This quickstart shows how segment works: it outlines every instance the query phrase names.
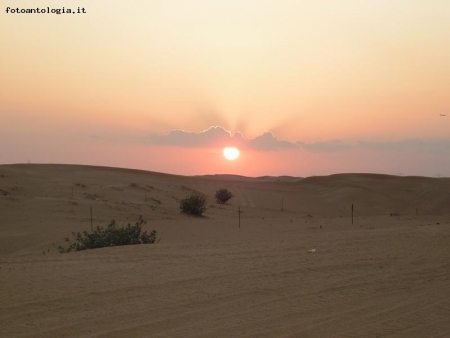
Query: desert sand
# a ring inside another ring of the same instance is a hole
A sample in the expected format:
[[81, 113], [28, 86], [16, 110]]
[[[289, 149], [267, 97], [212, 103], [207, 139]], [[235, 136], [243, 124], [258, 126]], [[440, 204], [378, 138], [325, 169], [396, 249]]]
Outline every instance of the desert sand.
[[[187, 177], [134, 170], [88, 166], [23, 164], [0, 165], [0, 337], [322, 337], [450, 337], [450, 178], [403, 177], [371, 174], [343, 174], [311, 178], [273, 177], [251, 178], [228, 175]], [[157, 230], [158, 244], [115, 247], [62, 254], [55, 248], [74, 232], [91, 230], [90, 205], [93, 211], [93, 225], [105, 226], [114, 218], [122, 226], [142, 215], [147, 221], [145, 231]], [[205, 193], [209, 205], [203, 217], [194, 217], [179, 213], [180, 200], [193, 192]], [[225, 205], [216, 204], [213, 197], [218, 188], [227, 188], [236, 196]], [[351, 219], [351, 204], [354, 204], [354, 223]], [[239, 229], [238, 206], [242, 210]]]

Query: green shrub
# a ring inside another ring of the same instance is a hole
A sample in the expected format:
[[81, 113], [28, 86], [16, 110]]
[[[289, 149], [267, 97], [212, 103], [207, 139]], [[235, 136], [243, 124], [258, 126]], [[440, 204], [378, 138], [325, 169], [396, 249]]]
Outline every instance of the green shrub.
[[197, 194], [193, 194], [189, 196], [180, 201], [180, 210], [185, 213], [187, 214], [198, 215], [202, 215], [203, 213], [206, 209], [206, 198], [202, 195]]
[[233, 197], [234, 197], [232, 193], [226, 189], [221, 189], [217, 191], [216, 190], [215, 198], [218, 204], [224, 204]]
[[156, 232], [154, 229], [149, 235], [146, 231], [142, 232], [142, 227], [146, 222], [141, 215], [133, 226], [129, 224], [125, 227], [118, 227], [114, 219], [105, 228], [97, 226], [95, 230], [90, 233], [86, 231], [82, 232], [72, 233], [75, 239], [71, 244], [69, 237], [64, 240], [70, 243], [68, 248], [64, 248], [61, 246], [58, 248], [60, 252], [67, 252], [106, 247], [113, 246], [117, 246], [143, 244], [151, 244], [155, 242], [156, 238]]

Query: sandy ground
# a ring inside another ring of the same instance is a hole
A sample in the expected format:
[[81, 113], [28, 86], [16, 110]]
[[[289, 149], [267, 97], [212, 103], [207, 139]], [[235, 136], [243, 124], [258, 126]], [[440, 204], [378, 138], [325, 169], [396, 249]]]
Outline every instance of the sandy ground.
[[[336, 175], [295, 180], [291, 178], [266, 178], [254, 179], [230, 176], [186, 177], [131, 170], [82, 166], [44, 165], [1, 165], [0, 173], [0, 337], [359, 337], [450, 337], [450, 179], [354, 174]], [[61, 254], [56, 249], [70, 233], [90, 229], [90, 205], [93, 210], [93, 225], [105, 225], [112, 219], [124, 225], [142, 215], [147, 221], [146, 230], [157, 230], [158, 244], [110, 248]], [[179, 200], [195, 191], [206, 194], [209, 205], [204, 218], [190, 217], [179, 213]], [[227, 205], [218, 205], [213, 201], [214, 191], [225, 187], [236, 195]], [[352, 225], [350, 215], [353, 202], [355, 217]], [[241, 207], [241, 228], [238, 220], [238, 207]]]

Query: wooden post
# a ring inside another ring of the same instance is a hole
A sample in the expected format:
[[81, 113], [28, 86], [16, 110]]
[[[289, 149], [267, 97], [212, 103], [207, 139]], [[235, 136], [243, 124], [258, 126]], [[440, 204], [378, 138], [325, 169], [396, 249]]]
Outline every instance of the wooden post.
[[90, 205], [90, 214], [91, 228], [91, 233], [93, 230], [93, 222], [92, 209], [92, 205]]
[[238, 208], [238, 215], [239, 225], [239, 229], [241, 227], [240, 216], [241, 212], [240, 211], [240, 205]]
[[352, 212], [352, 226], [354, 222], [354, 206], [352, 203], [352, 210], [351, 208]]

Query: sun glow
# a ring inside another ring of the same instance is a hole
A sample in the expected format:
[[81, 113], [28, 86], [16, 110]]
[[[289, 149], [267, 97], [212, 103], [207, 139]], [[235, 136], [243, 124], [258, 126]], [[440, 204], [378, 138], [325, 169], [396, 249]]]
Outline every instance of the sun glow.
[[240, 152], [237, 148], [231, 147], [227, 147], [223, 149], [223, 153], [224, 157], [228, 160], [235, 160], [239, 157], [240, 153]]

